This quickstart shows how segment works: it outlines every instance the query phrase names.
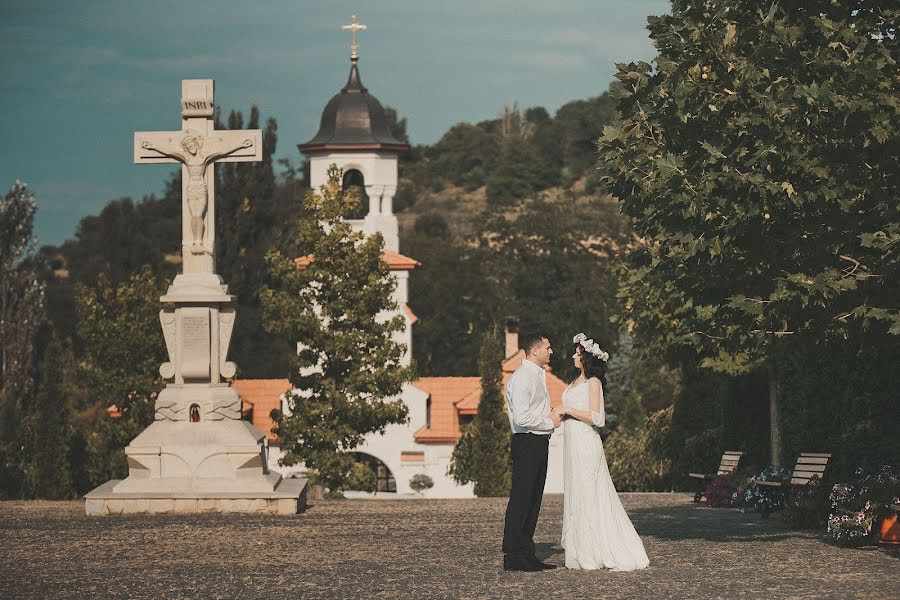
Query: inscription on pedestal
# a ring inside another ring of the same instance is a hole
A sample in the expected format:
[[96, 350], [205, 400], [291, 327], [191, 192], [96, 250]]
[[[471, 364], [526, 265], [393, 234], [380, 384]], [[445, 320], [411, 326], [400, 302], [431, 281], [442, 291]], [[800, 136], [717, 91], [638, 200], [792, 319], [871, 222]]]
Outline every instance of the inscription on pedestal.
[[197, 379], [210, 380], [210, 322], [209, 309], [197, 307], [187, 307], [181, 309], [181, 365], [182, 377], [186, 380]]

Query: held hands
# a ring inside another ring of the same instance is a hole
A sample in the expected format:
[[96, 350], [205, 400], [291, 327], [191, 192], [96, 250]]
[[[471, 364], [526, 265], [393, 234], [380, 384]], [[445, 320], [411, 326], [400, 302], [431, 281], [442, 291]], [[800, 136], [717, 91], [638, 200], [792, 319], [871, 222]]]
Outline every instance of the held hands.
[[560, 426], [562, 419], [565, 415], [565, 408], [561, 405], [554, 408], [551, 412], [551, 419], [554, 425], [554, 428], [558, 428]]

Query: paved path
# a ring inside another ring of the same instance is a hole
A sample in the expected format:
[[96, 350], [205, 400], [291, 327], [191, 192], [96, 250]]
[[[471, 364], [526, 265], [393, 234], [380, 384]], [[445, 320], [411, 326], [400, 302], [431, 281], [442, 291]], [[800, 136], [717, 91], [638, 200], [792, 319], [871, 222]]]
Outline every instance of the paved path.
[[[221, 515], [174, 515], [85, 517], [82, 502], [0, 502], [0, 598], [521, 598], [900, 598], [900, 551], [881, 548], [845, 549], [826, 544], [816, 532], [789, 531], [779, 520], [693, 505], [687, 494], [622, 494], [623, 501], [644, 541], [652, 565], [645, 571], [626, 573], [569, 571], [562, 568], [542, 573], [503, 573], [499, 548], [505, 499], [447, 500], [369, 500], [319, 501], [305, 514], [292, 517]], [[536, 536], [539, 555], [558, 566], [564, 559], [557, 542], [561, 524], [562, 497], [547, 496]]]

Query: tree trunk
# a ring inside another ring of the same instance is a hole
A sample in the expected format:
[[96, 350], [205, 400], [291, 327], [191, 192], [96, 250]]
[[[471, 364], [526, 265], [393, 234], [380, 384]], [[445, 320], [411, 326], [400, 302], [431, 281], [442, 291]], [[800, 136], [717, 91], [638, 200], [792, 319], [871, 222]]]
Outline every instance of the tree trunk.
[[769, 399], [770, 421], [770, 445], [771, 463], [773, 467], [781, 467], [781, 443], [779, 423], [776, 373], [773, 365], [770, 362], [767, 367], [769, 382]]

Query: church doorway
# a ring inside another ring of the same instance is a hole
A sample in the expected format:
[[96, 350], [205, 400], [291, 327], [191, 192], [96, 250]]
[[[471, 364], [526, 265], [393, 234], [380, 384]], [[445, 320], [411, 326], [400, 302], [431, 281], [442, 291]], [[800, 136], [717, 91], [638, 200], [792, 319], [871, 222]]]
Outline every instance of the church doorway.
[[343, 172], [342, 190], [347, 191], [354, 187], [357, 191], [359, 201], [359, 205], [349, 216], [350, 219], [364, 219], [368, 213], [369, 207], [369, 198], [365, 189], [365, 183], [363, 175], [359, 170], [353, 169]]
[[376, 479], [376, 492], [396, 492], [396, 482], [391, 472], [385, 463], [376, 457], [365, 453], [356, 452], [353, 457], [360, 462], [366, 465], [375, 473]]

